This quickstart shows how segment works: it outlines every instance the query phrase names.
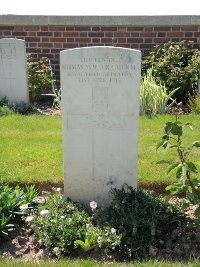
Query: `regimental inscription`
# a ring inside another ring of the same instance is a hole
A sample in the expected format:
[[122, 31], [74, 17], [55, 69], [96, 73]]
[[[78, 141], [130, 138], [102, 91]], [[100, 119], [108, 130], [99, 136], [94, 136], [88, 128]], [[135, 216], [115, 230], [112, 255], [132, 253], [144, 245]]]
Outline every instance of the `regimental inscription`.
[[128, 78], [133, 79], [134, 77], [135, 64], [134, 63], [134, 57], [130, 58], [125, 63], [120, 55], [118, 58], [81, 58], [80, 63], [65, 64], [61, 63], [61, 69], [65, 74], [68, 78], [77, 78], [79, 83], [120, 83], [124, 79]]
[[133, 127], [133, 116], [124, 116], [105, 114], [97, 114], [93, 113], [95, 114], [90, 114], [76, 115], [68, 114], [67, 117], [67, 127], [68, 129], [72, 129], [87, 128], [85, 129], [92, 128], [106, 128], [110, 129], [115, 128], [125, 128], [129, 129]]

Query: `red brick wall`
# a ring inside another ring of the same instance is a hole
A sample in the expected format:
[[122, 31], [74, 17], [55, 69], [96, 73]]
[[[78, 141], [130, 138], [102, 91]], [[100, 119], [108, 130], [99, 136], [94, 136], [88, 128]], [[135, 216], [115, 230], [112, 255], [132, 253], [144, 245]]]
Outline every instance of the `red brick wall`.
[[182, 40], [193, 41], [194, 47], [198, 47], [200, 43], [200, 25], [172, 25], [160, 26], [156, 25], [140, 26], [90, 26], [66, 26], [62, 25], [56, 26], [37, 25], [35, 26], [31, 25], [27, 26], [15, 25], [11, 26], [7, 25], [2, 25], [0, 28], [0, 38], [6, 38], [4, 37], [23, 39], [26, 41], [27, 52], [32, 54], [36, 57], [40, 57], [45, 56], [51, 59], [56, 76], [59, 77], [59, 52], [66, 49], [79, 47], [94, 46], [110, 46], [114, 45], [116, 46], [137, 49], [141, 50], [143, 54], [155, 45], [159, 45], [171, 41], [178, 41]]

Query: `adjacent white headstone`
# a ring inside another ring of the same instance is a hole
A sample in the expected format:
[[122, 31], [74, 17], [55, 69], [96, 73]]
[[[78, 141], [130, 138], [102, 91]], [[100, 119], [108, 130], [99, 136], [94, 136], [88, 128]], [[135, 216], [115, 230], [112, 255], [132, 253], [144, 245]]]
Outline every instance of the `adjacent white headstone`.
[[65, 196], [83, 203], [87, 203], [93, 200], [102, 203], [108, 202], [108, 192], [112, 186], [120, 187], [125, 183], [137, 188], [137, 164], [138, 142], [139, 93], [141, 65], [141, 55], [140, 51], [130, 49], [111, 47], [91, 47], [89, 48], [81, 48], [66, 50], [61, 52], [61, 84], [64, 158], [64, 182]]
[[6, 96], [10, 102], [16, 102], [23, 101], [27, 103], [29, 102], [29, 96], [27, 78], [27, 68], [26, 51], [25, 42], [26, 41], [12, 38], [4, 38], [0, 40], [0, 99]]

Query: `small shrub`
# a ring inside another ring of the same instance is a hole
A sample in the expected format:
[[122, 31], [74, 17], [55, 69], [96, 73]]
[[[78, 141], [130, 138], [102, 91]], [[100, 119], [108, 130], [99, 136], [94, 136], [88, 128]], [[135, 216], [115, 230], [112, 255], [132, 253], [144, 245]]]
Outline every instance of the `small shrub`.
[[12, 110], [16, 113], [23, 114], [27, 114], [30, 110], [31, 107], [30, 104], [23, 101], [18, 101], [20, 102], [16, 102], [10, 105], [9, 105]]
[[168, 95], [165, 85], [162, 85], [161, 82], [156, 82], [156, 79], [152, 76], [153, 68], [152, 68], [148, 70], [146, 75], [144, 75], [140, 89], [140, 115], [151, 114], [163, 114], [167, 112], [168, 112], [171, 107], [175, 102], [175, 99], [172, 99], [172, 97], [178, 89], [178, 88], [174, 90], [170, 93]]
[[73, 203], [71, 200], [63, 198], [59, 192], [54, 194], [50, 194], [45, 204], [38, 207], [38, 211], [36, 209], [30, 218], [30, 215], [27, 219], [33, 229], [38, 240], [50, 254], [55, 256], [68, 255], [77, 252], [82, 248], [85, 252], [95, 248], [105, 248], [114, 250], [120, 243], [120, 236], [113, 232], [109, 226], [100, 228], [96, 227], [92, 222], [92, 216], [87, 213], [80, 204]]
[[147, 258], [149, 255], [149, 250], [151, 245], [159, 245], [159, 241], [162, 237], [163, 232], [169, 231], [173, 229], [183, 222], [185, 221], [185, 215], [178, 207], [167, 203], [164, 197], [160, 196], [148, 191], [136, 190], [129, 186], [125, 186], [121, 189], [113, 189], [112, 192], [113, 199], [110, 205], [102, 210], [99, 210], [96, 215], [97, 224], [102, 225], [108, 224], [116, 229], [118, 233], [122, 235], [119, 252], [122, 257], [131, 259], [140, 258]]
[[0, 99], [0, 107], [7, 106], [9, 105], [9, 103], [7, 99], [7, 97], [2, 97], [4, 98]]
[[52, 80], [51, 72], [49, 68], [49, 62], [48, 58], [44, 57], [40, 58], [42, 59], [34, 60], [33, 57], [30, 55], [27, 56], [28, 76], [28, 80], [30, 96], [31, 101], [35, 101], [40, 99], [42, 94], [47, 89], [51, 86]]
[[0, 116], [5, 116], [13, 114], [14, 112], [12, 109], [7, 106], [0, 106]]
[[149, 68], [153, 67], [153, 75], [156, 79], [160, 81], [166, 85], [169, 93], [176, 88], [181, 88], [175, 93], [175, 97], [178, 102], [183, 101], [185, 104], [188, 100], [188, 97], [197, 91], [198, 85], [198, 80], [200, 77], [200, 51], [196, 49], [192, 49], [192, 44], [185, 41], [180, 42], [170, 42], [166, 44], [162, 47], [160, 46], [156, 46], [150, 51], [149, 55], [145, 57], [142, 65], [143, 73], [146, 73]]
[[180, 193], [184, 194], [185, 198], [182, 199], [184, 204], [182, 208], [188, 208], [190, 203], [197, 206], [194, 213], [196, 217], [195, 221], [199, 228], [200, 226], [200, 179], [198, 171], [198, 166], [193, 162], [189, 158], [192, 151], [196, 149], [200, 148], [200, 140], [196, 140], [188, 146], [184, 144], [184, 128], [188, 127], [193, 130], [192, 124], [188, 122], [189, 123], [183, 124], [180, 120], [180, 115], [182, 112], [182, 108], [181, 103], [174, 108], [175, 120], [166, 123], [164, 129], [164, 135], [162, 136], [162, 140], [158, 143], [157, 148], [163, 147], [164, 149], [169, 148], [176, 150], [177, 156], [177, 161], [169, 160], [161, 160], [156, 163], [168, 164], [167, 173], [175, 172], [176, 182], [166, 187], [166, 189], [173, 195]]
[[14, 103], [10, 103], [7, 99], [6, 97], [5, 97], [0, 100], [0, 116], [9, 115], [15, 113], [23, 114], [27, 114], [30, 110], [31, 108], [30, 104], [23, 101], [16, 102]]

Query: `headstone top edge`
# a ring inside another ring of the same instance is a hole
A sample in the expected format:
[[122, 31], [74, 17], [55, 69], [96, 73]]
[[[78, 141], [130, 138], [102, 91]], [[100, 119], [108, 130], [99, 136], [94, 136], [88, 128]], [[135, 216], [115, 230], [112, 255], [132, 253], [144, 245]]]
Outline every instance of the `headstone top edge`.
[[5, 41], [20, 41], [24, 43], [25, 43], [25, 40], [16, 38], [9, 38], [5, 37], [7, 38], [0, 38], [0, 42]]
[[112, 50], [127, 51], [139, 53], [141, 54], [141, 50], [134, 49], [122, 47], [105, 46], [104, 46], [92, 46], [88, 47], [81, 47], [69, 49], [64, 50], [60, 51], [60, 55], [66, 52], [78, 51], [89, 50], [102, 49], [102, 50], [106, 48]]

